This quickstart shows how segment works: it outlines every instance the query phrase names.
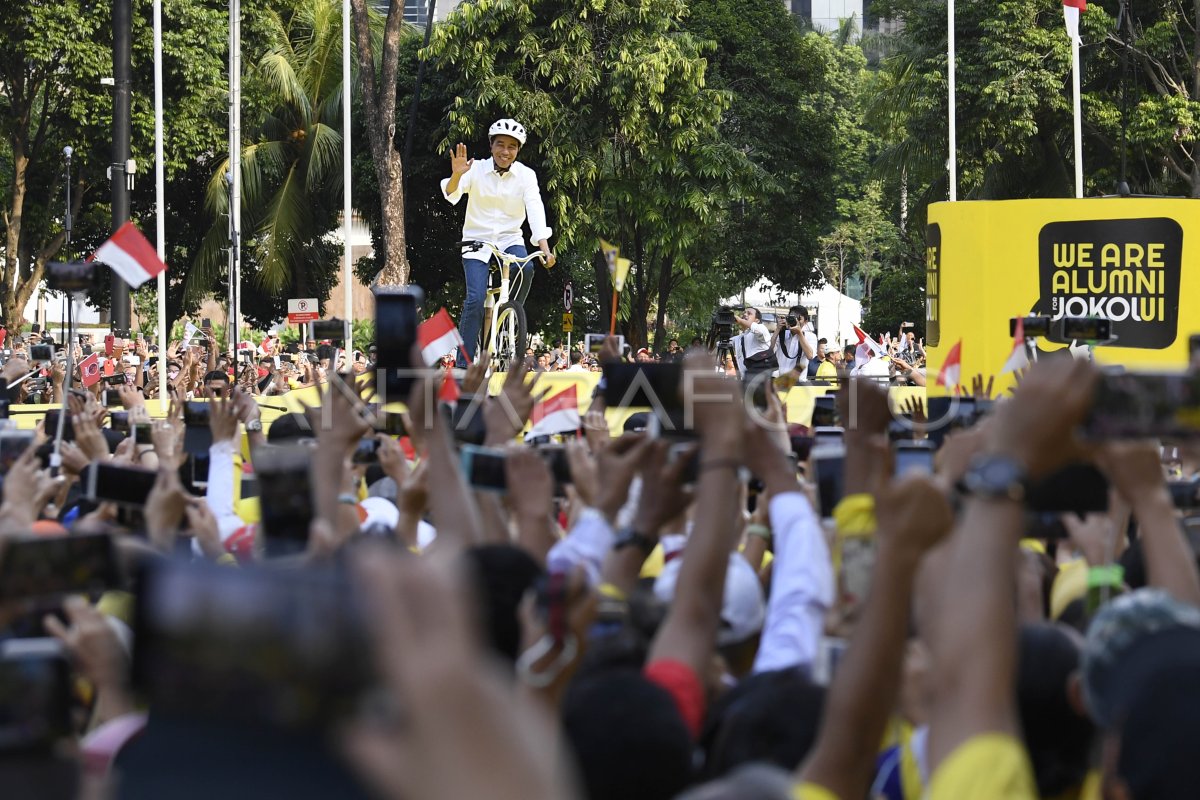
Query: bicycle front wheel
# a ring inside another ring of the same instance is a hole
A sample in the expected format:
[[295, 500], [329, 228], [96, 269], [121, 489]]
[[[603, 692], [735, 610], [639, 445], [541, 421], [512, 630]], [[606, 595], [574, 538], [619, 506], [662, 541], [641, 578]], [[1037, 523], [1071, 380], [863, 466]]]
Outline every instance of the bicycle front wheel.
[[497, 311], [497, 333], [494, 353], [498, 361], [498, 371], [507, 371], [524, 358], [527, 343], [527, 328], [524, 307], [518, 301], [510, 301], [501, 305]]

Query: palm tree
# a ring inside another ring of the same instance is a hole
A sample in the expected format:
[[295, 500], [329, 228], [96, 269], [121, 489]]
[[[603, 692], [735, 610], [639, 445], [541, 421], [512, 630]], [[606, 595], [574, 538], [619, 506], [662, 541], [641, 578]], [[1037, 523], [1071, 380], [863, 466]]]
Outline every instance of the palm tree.
[[[322, 239], [337, 226], [342, 189], [340, 120], [343, 89], [341, 82], [341, 11], [337, 0], [299, 0], [287, 19], [274, 10], [265, 12], [270, 47], [247, 82], [248, 105], [265, 109], [242, 152], [243, 281], [278, 299], [286, 288], [297, 296], [310, 296], [336, 266], [336, 254]], [[215, 220], [197, 256], [188, 281], [188, 294], [194, 297], [210, 291], [226, 268], [228, 198], [225, 178], [229, 163], [228, 157], [218, 165], [206, 188], [206, 208]]]

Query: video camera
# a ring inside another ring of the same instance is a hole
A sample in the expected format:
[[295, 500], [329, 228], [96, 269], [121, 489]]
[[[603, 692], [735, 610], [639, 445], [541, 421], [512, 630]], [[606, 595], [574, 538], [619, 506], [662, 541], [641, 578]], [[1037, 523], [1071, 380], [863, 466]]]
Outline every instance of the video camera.
[[744, 307], [738, 306], [728, 306], [722, 305], [714, 309], [711, 318], [708, 339], [708, 349], [713, 349], [718, 343], [728, 347], [737, 314]]
[[1112, 334], [1112, 325], [1110, 320], [1103, 318], [1075, 317], [1063, 317], [1056, 319], [1046, 316], [1028, 316], [1022, 318], [1010, 318], [1009, 323], [1009, 336], [1015, 336], [1017, 320], [1022, 320], [1024, 337], [1029, 338], [1046, 338], [1053, 342], [1069, 344], [1073, 341], [1103, 343], [1108, 343], [1116, 340], [1116, 336]]

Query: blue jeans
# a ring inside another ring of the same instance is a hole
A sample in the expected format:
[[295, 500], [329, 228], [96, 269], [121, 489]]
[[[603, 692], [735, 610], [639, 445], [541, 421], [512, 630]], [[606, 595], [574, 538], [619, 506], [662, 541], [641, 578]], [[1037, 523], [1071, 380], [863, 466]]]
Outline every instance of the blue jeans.
[[[464, 340], [466, 353], [473, 361], [476, 357], [479, 336], [483, 320], [484, 302], [488, 285], [489, 263], [480, 260], [463, 258], [463, 263], [466, 287], [466, 296], [459, 324], [460, 332]], [[521, 285], [512, 298], [524, 303], [532, 284], [534, 269], [533, 262], [529, 262], [521, 270]], [[523, 245], [515, 245], [506, 249], [506, 253], [522, 258], [529, 253]], [[460, 351], [457, 357], [456, 366], [466, 367], [466, 361]], [[510, 273], [510, 288], [517, 277], [517, 273]]]

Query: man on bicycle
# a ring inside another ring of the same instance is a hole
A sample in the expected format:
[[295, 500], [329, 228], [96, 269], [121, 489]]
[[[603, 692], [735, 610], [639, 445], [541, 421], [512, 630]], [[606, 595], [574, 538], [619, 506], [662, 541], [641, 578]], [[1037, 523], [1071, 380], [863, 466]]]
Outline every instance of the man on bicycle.
[[[536, 174], [515, 159], [526, 140], [526, 129], [513, 119], [501, 119], [490, 125], [489, 136], [492, 157], [482, 161], [468, 159], [466, 146], [460, 142], [451, 156], [452, 175], [440, 183], [444, 197], [455, 206], [465, 192], [469, 195], [462, 235], [462, 239], [488, 242], [504, 252], [521, 257], [528, 255], [520, 227], [528, 217], [532, 238], [543, 253], [547, 269], [555, 263], [555, 256], [547, 244], [553, 230], [548, 226]], [[483, 319], [483, 309], [488, 280], [490, 253], [485, 249], [463, 252], [466, 296], [459, 325], [468, 357], [474, 360]], [[531, 261], [522, 269], [516, 299], [523, 303], [532, 287], [533, 267]], [[465, 358], [459, 354], [458, 366], [465, 366]]]

